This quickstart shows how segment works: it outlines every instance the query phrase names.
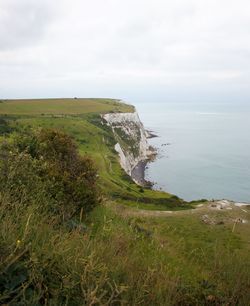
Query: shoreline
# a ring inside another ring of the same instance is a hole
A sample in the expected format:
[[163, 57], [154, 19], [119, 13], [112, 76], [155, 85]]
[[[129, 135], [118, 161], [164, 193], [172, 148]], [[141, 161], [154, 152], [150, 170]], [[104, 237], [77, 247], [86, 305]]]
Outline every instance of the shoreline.
[[[132, 180], [136, 182], [136, 184], [137, 184], [142, 187], [147, 187], [152, 189], [154, 183], [150, 181], [145, 179], [145, 173], [146, 167], [148, 163], [153, 162], [158, 154], [157, 150], [151, 146], [150, 147], [151, 154], [149, 154], [147, 159], [140, 161], [137, 164], [133, 169], [131, 172], [131, 176]], [[155, 135], [147, 138], [159, 137]]]
[[[133, 181], [137, 184], [142, 187], [146, 187], [151, 188], [153, 187], [154, 183], [145, 179], [145, 173], [146, 167], [148, 163], [154, 161], [154, 160], [158, 154], [157, 149], [149, 145], [149, 149], [151, 152], [152, 153], [148, 154], [147, 159], [139, 161], [136, 166], [135, 166], [131, 172], [131, 177]], [[154, 131], [150, 130], [145, 130], [147, 135], [146, 138], [149, 139], [159, 137]]]
[[151, 183], [151, 182], [145, 180], [145, 172], [146, 166], [149, 161], [150, 160], [143, 160], [145, 161], [140, 161], [133, 169], [131, 173], [131, 177], [139, 186], [146, 187], [152, 184]]
[[159, 137], [156, 133], [155, 135], [155, 132], [150, 130], [146, 130], [147, 135], [147, 139], [149, 139]]

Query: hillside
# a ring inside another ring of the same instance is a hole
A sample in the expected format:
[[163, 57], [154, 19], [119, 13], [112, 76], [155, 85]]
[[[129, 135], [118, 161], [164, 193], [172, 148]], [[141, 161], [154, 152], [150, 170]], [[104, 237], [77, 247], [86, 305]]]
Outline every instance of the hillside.
[[[0, 121], [0, 129], [4, 132], [7, 128], [17, 131], [24, 129], [53, 128], [61, 130], [72, 136], [77, 141], [79, 149], [81, 153], [90, 155], [95, 161], [98, 167], [100, 178], [100, 184], [104, 193], [115, 198], [118, 196], [121, 201], [131, 205], [140, 205], [145, 208], [149, 206], [153, 209], [154, 203], [159, 204], [155, 209], [165, 209], [168, 207], [176, 206], [175, 202], [182, 204], [182, 201], [169, 194], [161, 192], [153, 192], [149, 189], [143, 190], [132, 181], [120, 167], [117, 154], [114, 150], [115, 140], [109, 127], [102, 124], [100, 114], [104, 112], [114, 113], [115, 112], [133, 112], [135, 107], [121, 103], [117, 100], [107, 99], [55, 99], [57, 100], [46, 99], [44, 100], [10, 100], [0, 103], [0, 113], [3, 112], [2, 119], [2, 124]], [[77, 101], [80, 101], [75, 110]], [[144, 205], [145, 202], [151, 205]], [[18, 105], [17, 109], [14, 105]], [[180, 208], [181, 206], [175, 207]]]
[[[26, 134], [39, 135], [41, 128], [59, 131], [71, 136], [76, 143], [76, 147], [81, 157], [89, 156], [93, 160], [98, 173], [97, 186], [100, 190], [100, 203], [89, 212], [82, 210], [71, 218], [59, 222], [50, 212], [38, 213], [36, 205], [37, 198], [31, 193], [32, 205], [22, 208], [23, 203], [10, 201], [10, 197], [1, 189], [0, 223], [0, 257], [1, 261], [0, 288], [0, 304], [19, 305], [249, 305], [250, 291], [250, 207], [236, 207], [232, 204], [220, 210], [215, 204], [204, 201], [188, 203], [169, 193], [151, 190], [150, 188], [138, 186], [120, 166], [118, 153], [113, 149], [117, 141], [121, 143], [121, 147], [136, 155], [139, 149], [135, 145], [136, 140], [127, 139], [123, 129], [116, 125], [110, 126], [103, 121], [100, 114], [111, 113], [130, 113], [135, 111], [134, 107], [109, 99], [49, 99], [47, 100], [5, 100], [0, 103], [0, 131], [2, 144], [13, 143], [18, 139], [22, 142]], [[1, 163], [4, 164], [5, 155], [1, 153]], [[22, 185], [18, 185], [18, 190], [22, 193]]]

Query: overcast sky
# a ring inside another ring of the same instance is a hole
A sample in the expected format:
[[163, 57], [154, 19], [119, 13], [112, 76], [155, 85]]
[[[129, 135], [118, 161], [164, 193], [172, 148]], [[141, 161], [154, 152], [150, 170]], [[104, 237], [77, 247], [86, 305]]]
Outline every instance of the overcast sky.
[[116, 97], [131, 101], [151, 101], [155, 100], [190, 101], [250, 101], [250, 0], [117, 0], [62, 0], [58, 1], [44, 0], [0, 0], [0, 94], [1, 98], [62, 97]]

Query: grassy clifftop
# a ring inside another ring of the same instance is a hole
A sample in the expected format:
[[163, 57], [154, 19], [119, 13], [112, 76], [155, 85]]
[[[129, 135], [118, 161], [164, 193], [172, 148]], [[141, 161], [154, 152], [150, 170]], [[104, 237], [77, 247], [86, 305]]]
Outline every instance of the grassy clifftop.
[[[20, 196], [24, 196], [26, 207], [23, 201], [14, 202], [0, 188], [0, 304], [11, 305], [171, 305], [181, 306], [202, 305], [248, 305], [250, 297], [250, 246], [249, 242], [250, 228], [250, 207], [225, 210], [210, 209], [208, 202], [196, 210], [186, 210], [193, 206], [170, 194], [138, 187], [121, 169], [114, 148], [115, 140], [109, 127], [101, 124], [100, 113], [114, 111], [133, 111], [133, 107], [119, 103], [115, 100], [81, 99], [79, 105], [74, 104], [77, 100], [59, 99], [57, 100], [37, 100], [9, 101], [0, 103], [0, 139], [2, 143], [13, 142], [16, 134], [22, 138], [28, 132], [35, 133], [42, 128], [60, 130], [73, 137], [76, 142], [78, 152], [83, 156], [89, 155], [95, 162], [99, 175], [98, 184], [102, 194], [102, 203], [89, 213], [83, 211], [64, 222], [57, 222], [55, 216], [48, 214], [42, 206], [39, 211], [35, 201], [42, 201], [32, 187], [35, 181], [30, 185], [31, 192], [28, 199], [18, 178], [12, 177], [18, 185]], [[23, 180], [29, 180], [23, 167], [12, 169], [19, 172]], [[1, 162], [4, 170], [6, 155], [0, 154]], [[68, 202], [63, 193], [58, 200], [63, 199], [66, 206]], [[48, 167], [52, 172], [50, 177], [53, 181], [54, 172]], [[235, 222], [239, 218], [246, 223]], [[30, 197], [33, 205], [28, 205]], [[72, 181], [67, 179], [69, 186]], [[75, 204], [72, 197], [71, 205]], [[13, 186], [9, 186], [10, 193]]]
[[134, 107], [130, 105], [121, 102], [121, 101], [113, 99], [101, 99], [79, 98], [75, 98], [73, 99], [30, 99], [8, 100], [0, 100], [0, 114], [17, 115], [44, 115], [49, 114], [58, 115], [62, 114], [66, 115], [73, 115], [91, 113], [97, 113], [120, 112], [134, 112]]

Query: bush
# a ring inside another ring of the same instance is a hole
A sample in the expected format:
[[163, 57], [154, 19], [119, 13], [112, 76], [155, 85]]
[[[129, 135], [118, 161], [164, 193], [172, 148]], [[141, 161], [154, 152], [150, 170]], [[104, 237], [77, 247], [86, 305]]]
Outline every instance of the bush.
[[3, 135], [8, 134], [14, 131], [15, 130], [14, 128], [10, 126], [9, 121], [1, 117], [0, 118], [0, 135]]
[[98, 204], [99, 194], [97, 186], [97, 172], [91, 159], [86, 156], [80, 156], [75, 143], [71, 137], [60, 131], [49, 129], [43, 129], [38, 132], [33, 134], [21, 135], [16, 136], [12, 144], [8, 143], [1, 144], [0, 153], [0, 180], [1, 190], [14, 200], [23, 205], [28, 205], [33, 202], [57, 214], [62, 215], [64, 219], [69, 218], [82, 211], [86, 213], [90, 211]]

